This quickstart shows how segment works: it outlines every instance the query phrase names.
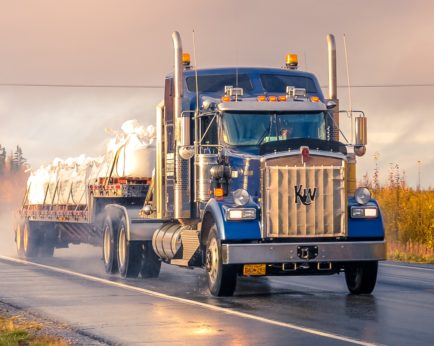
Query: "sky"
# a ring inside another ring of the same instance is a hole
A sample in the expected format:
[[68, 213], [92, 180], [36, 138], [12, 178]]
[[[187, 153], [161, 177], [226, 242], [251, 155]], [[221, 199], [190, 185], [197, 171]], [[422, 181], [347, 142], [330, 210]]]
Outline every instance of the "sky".
[[[155, 120], [155, 106], [161, 98], [164, 76], [173, 69], [173, 51], [171, 34], [175, 29], [181, 33], [184, 49], [193, 53], [193, 29], [196, 43], [196, 66], [201, 67], [240, 66], [282, 67], [286, 53], [298, 53], [301, 69], [316, 73], [321, 85], [327, 85], [327, 54], [325, 37], [329, 33], [336, 35], [338, 60], [338, 85], [347, 85], [343, 39], [345, 33], [347, 43], [349, 70], [353, 108], [363, 110], [368, 117], [368, 139], [367, 154], [358, 160], [358, 178], [365, 173], [372, 175], [375, 164], [379, 165], [381, 179], [386, 179], [390, 165], [398, 165], [405, 172], [409, 186], [418, 185], [418, 161], [420, 161], [421, 185], [434, 187], [434, 104], [434, 2], [420, 0], [408, 1], [392, 0], [372, 1], [333, 0], [325, 1], [225, 1], [194, 0], [154, 2], [142, 0], [115, 1], [111, 0], [62, 0], [14, 1], [0, 0], [0, 143], [10, 151], [19, 144], [33, 169], [48, 163], [55, 157], [66, 158], [84, 153], [93, 156], [102, 154], [108, 137], [104, 128], [119, 128], [124, 120], [137, 119], [144, 124], [153, 124]], [[339, 87], [338, 94], [342, 109], [349, 107], [347, 87]], [[62, 85], [62, 87], [14, 86], [10, 84]], [[149, 88], [121, 87], [95, 87], [102, 86], [149, 86]], [[81, 85], [94, 87], [68, 87]]]

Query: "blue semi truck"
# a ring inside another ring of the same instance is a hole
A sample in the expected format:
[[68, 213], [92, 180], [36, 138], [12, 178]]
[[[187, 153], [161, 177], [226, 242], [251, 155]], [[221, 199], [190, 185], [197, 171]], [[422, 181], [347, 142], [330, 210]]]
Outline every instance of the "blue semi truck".
[[339, 127], [339, 104], [336, 91], [336, 52], [333, 34], [327, 36], [329, 63], [329, 95], [325, 99], [315, 75], [297, 70], [297, 55], [288, 55], [284, 68], [230, 68], [196, 69], [191, 66], [188, 54], [183, 52], [180, 35], [174, 31], [174, 71], [165, 78], [164, 98], [156, 107], [156, 145], [155, 170], [152, 177], [115, 177], [108, 175], [105, 179], [88, 183], [86, 204], [82, 206], [64, 206], [48, 202], [34, 207], [25, 201], [21, 210], [22, 219], [15, 229], [18, 254], [24, 256], [53, 255], [54, 249], [82, 242], [101, 245], [105, 270], [111, 274], [119, 272], [122, 277], [158, 277], [162, 262], [183, 267], [201, 267], [205, 269], [211, 294], [217, 296], [228, 296], [234, 293], [238, 276], [295, 275], [326, 275], [344, 272], [349, 291], [354, 294], [367, 294], [373, 291], [377, 277], [378, 261], [385, 259], [384, 228], [379, 206], [365, 187], [356, 188], [356, 157], [365, 154], [367, 122], [363, 112], [350, 112], [354, 126], [353, 143], [339, 141], [344, 136]]

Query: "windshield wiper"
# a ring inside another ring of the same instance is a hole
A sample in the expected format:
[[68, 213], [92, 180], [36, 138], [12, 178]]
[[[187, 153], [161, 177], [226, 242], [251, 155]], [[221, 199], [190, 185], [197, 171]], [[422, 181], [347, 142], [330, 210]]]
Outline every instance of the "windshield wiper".
[[257, 145], [261, 145], [264, 140], [267, 136], [267, 135], [270, 136], [271, 132], [272, 124], [272, 120], [270, 117], [270, 120], [268, 128], [266, 128], [264, 132], [259, 139], [257, 143]]

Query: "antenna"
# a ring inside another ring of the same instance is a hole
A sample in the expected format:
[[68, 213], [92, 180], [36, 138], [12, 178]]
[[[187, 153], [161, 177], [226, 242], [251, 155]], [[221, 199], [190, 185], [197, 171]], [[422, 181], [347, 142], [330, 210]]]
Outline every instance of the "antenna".
[[352, 101], [351, 88], [349, 70], [348, 56], [347, 47], [346, 36], [344, 33], [343, 37], [344, 45], [345, 56], [346, 66], [347, 82], [348, 86], [349, 108], [349, 112], [351, 120], [351, 143], [354, 143], [354, 129], [352, 109]]
[[198, 79], [198, 73], [197, 69], [198, 65], [197, 66], [196, 50], [196, 46], [195, 33], [194, 28], [192, 32], [193, 38], [193, 51], [194, 63], [195, 75], [196, 93], [196, 114], [198, 114], [199, 110], [199, 98]]
[[[194, 28], [192, 32], [193, 38], [193, 53], [194, 65], [195, 75], [196, 97], [196, 108], [194, 116], [194, 126], [195, 130], [194, 131], [195, 135], [194, 142], [194, 149], [196, 154], [200, 153], [199, 152], [199, 147], [201, 143], [200, 140], [200, 135], [201, 131], [199, 117], [199, 98], [198, 75], [198, 67], [196, 53], [196, 40]], [[195, 178], [196, 180], [196, 175]]]

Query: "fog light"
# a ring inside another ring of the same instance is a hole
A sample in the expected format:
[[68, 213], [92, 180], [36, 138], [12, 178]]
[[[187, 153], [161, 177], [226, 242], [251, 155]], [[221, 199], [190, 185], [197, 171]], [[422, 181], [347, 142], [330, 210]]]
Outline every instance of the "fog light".
[[242, 189], [238, 189], [233, 192], [233, 196], [234, 202], [236, 205], [241, 206], [245, 205], [249, 202], [250, 198], [250, 196], [248, 192], [246, 190]]

